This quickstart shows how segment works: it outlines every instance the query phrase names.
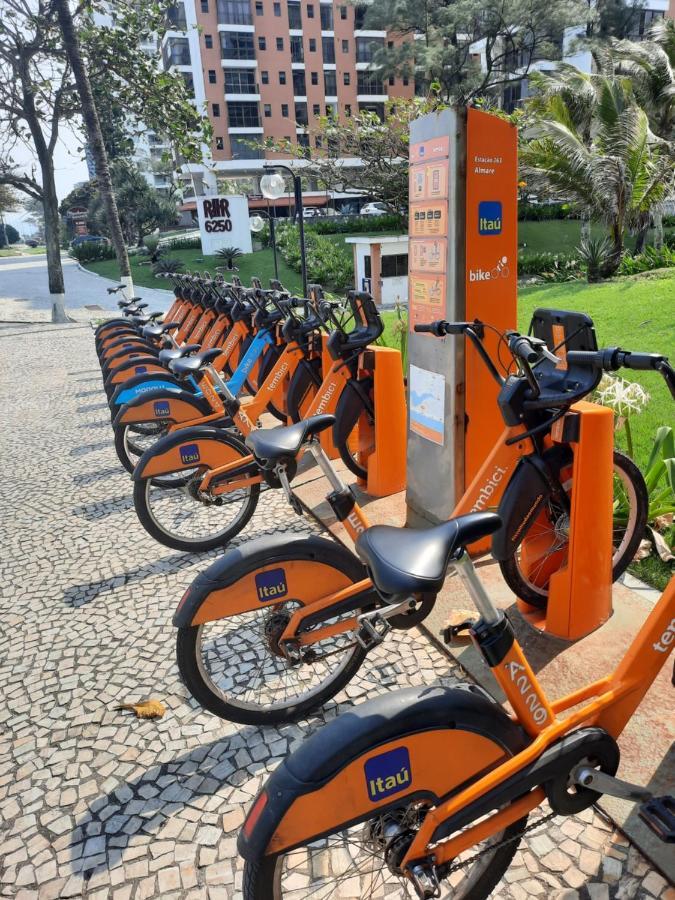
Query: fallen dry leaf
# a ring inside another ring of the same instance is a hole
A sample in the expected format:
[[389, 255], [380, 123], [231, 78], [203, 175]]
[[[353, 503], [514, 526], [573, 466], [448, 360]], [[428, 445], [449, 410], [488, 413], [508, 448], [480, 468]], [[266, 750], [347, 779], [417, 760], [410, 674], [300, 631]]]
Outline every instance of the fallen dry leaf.
[[160, 718], [164, 716], [166, 709], [164, 705], [157, 699], [148, 699], [135, 704], [131, 703], [122, 704], [115, 707], [116, 710], [126, 710], [133, 711], [138, 718], [149, 719]]
[[649, 530], [653, 538], [655, 550], [660, 558], [663, 562], [670, 562], [675, 560], [675, 556], [671, 551], [663, 536], [659, 532], [651, 528]]
[[669, 513], [661, 516], [656, 517], [654, 520], [654, 527], [659, 531], [664, 531], [673, 524], [674, 517], [673, 513]]
[[642, 539], [640, 543], [634, 557], [634, 561], [639, 561], [644, 559], [650, 556], [652, 551], [652, 542], [648, 539]]

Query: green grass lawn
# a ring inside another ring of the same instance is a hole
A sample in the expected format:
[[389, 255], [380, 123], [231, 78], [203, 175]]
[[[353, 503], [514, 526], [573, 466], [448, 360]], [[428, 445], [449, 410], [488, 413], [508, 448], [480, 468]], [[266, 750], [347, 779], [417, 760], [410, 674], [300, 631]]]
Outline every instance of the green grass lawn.
[[35, 248], [22, 247], [20, 250], [13, 247], [0, 249], [0, 257], [6, 257], [19, 256], [43, 254], [47, 251], [44, 246], [39, 246]]
[[[519, 252], [524, 256], [542, 252], [573, 253], [580, 243], [580, 233], [581, 225], [580, 220], [555, 220], [539, 222], [525, 221], [519, 222], [518, 233]], [[593, 236], [599, 238], [606, 234], [605, 226], [593, 224], [591, 231]], [[629, 235], [626, 240], [626, 246], [633, 251], [635, 244], [635, 237]], [[649, 231], [647, 242], [649, 244], [652, 239], [653, 232]], [[667, 229], [669, 233], [675, 229]]]

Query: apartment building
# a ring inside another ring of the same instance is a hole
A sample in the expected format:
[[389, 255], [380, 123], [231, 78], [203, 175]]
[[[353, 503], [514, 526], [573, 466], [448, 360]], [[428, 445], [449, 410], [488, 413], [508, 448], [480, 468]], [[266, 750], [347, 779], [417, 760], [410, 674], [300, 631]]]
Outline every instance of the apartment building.
[[[186, 196], [217, 193], [219, 180], [245, 178], [253, 185], [251, 207], [264, 204], [255, 194], [264, 163], [283, 157], [250, 145], [265, 138], [288, 139], [312, 152], [321, 152], [321, 136], [312, 133], [320, 116], [332, 113], [344, 119], [365, 108], [382, 115], [388, 96], [411, 97], [415, 91], [412, 79], [392, 78], [384, 82], [373, 69], [374, 53], [390, 39], [385, 31], [370, 31], [363, 29], [364, 9], [339, 0], [182, 0], [172, 11], [172, 28], [164, 37], [161, 48], [164, 67], [181, 73], [198, 107], [207, 113], [213, 127], [213, 145], [206, 149], [210, 160], [204, 165], [182, 165], [181, 176], [186, 183]], [[310, 183], [304, 195], [306, 205], [321, 206], [332, 200], [337, 208], [354, 202], [353, 195], [328, 195]], [[290, 197], [278, 200], [279, 212], [290, 203]], [[359, 165], [359, 160], [345, 160], [345, 165]]]

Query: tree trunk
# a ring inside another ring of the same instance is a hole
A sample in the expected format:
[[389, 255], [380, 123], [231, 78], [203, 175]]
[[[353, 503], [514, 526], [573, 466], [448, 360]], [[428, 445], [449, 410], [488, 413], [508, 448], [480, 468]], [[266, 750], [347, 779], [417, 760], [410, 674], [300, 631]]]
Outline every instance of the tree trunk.
[[654, 247], [657, 249], [662, 249], [664, 244], [663, 211], [661, 206], [655, 208], [653, 212], [653, 219], [655, 232], [654, 237]]
[[95, 164], [97, 184], [105, 209], [112, 243], [114, 247], [120, 271], [121, 280], [125, 287], [124, 292], [128, 300], [133, 296], [133, 285], [129, 260], [123, 236], [117, 207], [114, 195], [107, 157], [98, 116], [88, 76], [82, 58], [74, 25], [67, 0], [54, 0], [66, 52], [75, 78], [82, 109], [82, 114]]
[[612, 245], [612, 250], [608, 257], [605, 271], [602, 277], [609, 277], [615, 274], [619, 267], [623, 254], [624, 247], [623, 242], [623, 230], [618, 222], [614, 222], [610, 229]]
[[590, 239], [591, 235], [591, 223], [589, 218], [583, 214], [581, 222], [581, 229], [580, 236], [582, 242], [586, 242]]
[[58, 201], [55, 189], [53, 166], [49, 159], [42, 168], [44, 224], [45, 224], [45, 238], [48, 272], [49, 290], [52, 302], [51, 315], [52, 323], [63, 323], [71, 321], [65, 312], [65, 290], [60, 251], [60, 217], [58, 207]]

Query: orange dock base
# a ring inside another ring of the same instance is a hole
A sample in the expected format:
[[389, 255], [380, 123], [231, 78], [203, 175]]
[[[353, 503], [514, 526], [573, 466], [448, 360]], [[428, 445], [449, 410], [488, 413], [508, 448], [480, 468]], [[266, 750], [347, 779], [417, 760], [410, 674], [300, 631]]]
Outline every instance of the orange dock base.
[[407, 409], [400, 351], [391, 348], [376, 346], [371, 348], [374, 355], [375, 450], [368, 458], [367, 467], [368, 471], [366, 491], [373, 496], [383, 497], [402, 491], [406, 486], [407, 430]]
[[[566, 562], [550, 576], [548, 603], [545, 611], [536, 610], [530, 605], [518, 599], [519, 610], [530, 624], [552, 635], [568, 640], [576, 640], [589, 634], [603, 624], [612, 615], [613, 497], [613, 439], [614, 423], [612, 410], [584, 401], [573, 405], [565, 419], [578, 416], [578, 438], [570, 444], [574, 453], [571, 474], [573, 487], [569, 527], [569, 541]], [[536, 547], [538, 536], [534, 535], [523, 542], [521, 563], [533, 566], [542, 549]]]

